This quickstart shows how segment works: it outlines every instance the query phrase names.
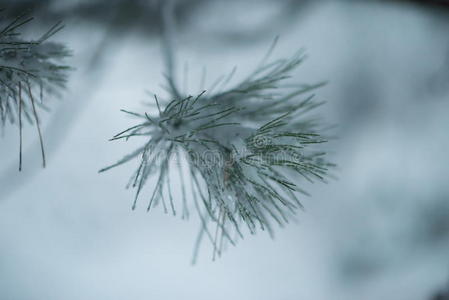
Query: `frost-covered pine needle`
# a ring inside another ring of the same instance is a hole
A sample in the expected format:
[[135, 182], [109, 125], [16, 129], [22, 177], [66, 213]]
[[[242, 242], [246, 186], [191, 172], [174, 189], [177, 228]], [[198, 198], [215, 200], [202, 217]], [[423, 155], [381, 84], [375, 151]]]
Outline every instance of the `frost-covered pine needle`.
[[0, 18], [0, 24], [4, 24], [0, 29], [0, 125], [3, 129], [7, 122], [14, 124], [18, 122], [20, 142], [19, 171], [22, 167], [22, 115], [26, 118], [29, 123], [36, 125], [38, 135], [41, 147], [42, 163], [45, 168], [45, 155], [40, 122], [38, 114], [39, 110], [48, 110], [44, 98], [44, 94], [54, 94], [58, 95], [58, 91], [64, 88], [67, 78], [67, 71], [71, 68], [60, 64], [61, 60], [70, 55], [69, 51], [61, 44], [47, 41], [48, 39], [63, 28], [60, 22], [56, 24], [36, 40], [29, 41], [22, 38], [19, 29], [34, 19], [23, 14], [8, 22]]
[[[316, 145], [327, 141], [318, 133], [322, 128], [316, 120], [308, 118], [305, 114], [323, 103], [314, 100], [314, 95], [309, 93], [325, 84], [284, 86], [284, 82], [305, 58], [301, 51], [292, 57], [268, 63], [266, 57], [255, 71], [239, 84], [225, 91], [212, 94], [206, 91], [194, 96], [178, 97], [164, 104], [154, 95], [154, 101], [158, 113], [150, 116], [147, 112], [139, 113], [122, 110], [123, 112], [140, 120], [137, 124], [115, 135], [112, 140], [139, 138], [145, 140], [143, 145], [114, 164], [101, 170], [105, 171], [135, 159], [139, 161], [138, 167], [132, 176], [129, 185], [136, 189], [133, 210], [140, 198], [142, 189], [152, 176], [157, 181], [151, 194], [144, 196], [148, 211], [160, 203], [166, 212], [171, 211], [174, 216], [180, 203], [184, 212], [188, 211], [187, 203], [191, 203], [198, 215], [202, 225], [196, 244], [194, 258], [203, 237], [209, 239], [213, 246], [213, 258], [221, 253], [226, 243], [235, 244], [236, 240], [243, 237], [245, 226], [252, 235], [260, 229], [273, 235], [273, 222], [283, 227], [302, 206], [298, 196], [307, 193], [300, 188], [301, 178], [310, 181], [323, 181], [331, 164], [326, 161], [324, 152], [318, 151]], [[191, 186], [188, 200], [183, 186], [183, 199], [174, 199], [171, 190], [170, 178], [173, 173], [182, 174], [187, 171], [190, 175]], [[178, 170], [171, 170], [170, 160], [182, 154], [189, 160], [186, 171], [178, 164]], [[235, 71], [223, 80], [225, 85]]]

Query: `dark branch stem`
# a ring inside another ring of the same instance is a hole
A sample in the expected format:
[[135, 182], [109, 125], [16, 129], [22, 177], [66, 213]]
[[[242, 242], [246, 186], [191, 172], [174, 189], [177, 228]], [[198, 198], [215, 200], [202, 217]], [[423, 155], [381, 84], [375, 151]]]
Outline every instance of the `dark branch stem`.
[[161, 2], [162, 28], [162, 40], [163, 44], [162, 49], [162, 54], [164, 57], [168, 83], [170, 88], [172, 92], [175, 97], [182, 98], [175, 82], [175, 60], [173, 46], [175, 31], [176, 24], [174, 16], [174, 5], [173, 0], [165, 0]]

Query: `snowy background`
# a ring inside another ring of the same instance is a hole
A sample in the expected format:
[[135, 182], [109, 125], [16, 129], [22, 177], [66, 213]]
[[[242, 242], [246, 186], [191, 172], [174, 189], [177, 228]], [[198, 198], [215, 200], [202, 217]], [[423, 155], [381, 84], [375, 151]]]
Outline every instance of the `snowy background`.
[[[309, 58], [295, 73], [299, 81], [309, 83], [328, 80], [329, 84], [317, 91], [317, 98], [328, 102], [319, 111], [327, 123], [339, 125], [331, 131], [337, 138], [327, 145], [332, 160], [338, 164], [334, 179], [327, 184], [305, 185], [312, 196], [303, 199], [305, 211], [299, 214], [298, 223], [278, 230], [274, 241], [265, 234], [247, 237], [213, 263], [208, 248], [203, 248], [196, 266], [189, 265], [199, 224], [196, 218], [185, 221], [166, 215], [159, 208], [146, 213], [143, 205], [132, 212], [133, 192], [124, 188], [136, 163], [99, 175], [97, 171], [133, 149], [136, 143], [108, 142], [110, 137], [133, 123], [119, 109], [140, 110], [149, 90], [162, 95], [163, 67], [156, 17], [145, 13], [134, 17], [132, 7], [114, 0], [97, 16], [84, 7], [93, 1], [36, 1], [36, 21], [43, 23], [30, 31], [41, 32], [61, 15], [67, 27], [54, 38], [65, 43], [75, 52], [69, 63], [76, 67], [62, 101], [56, 101], [51, 113], [42, 114], [48, 166], [42, 171], [34, 127], [25, 130], [24, 172], [18, 173], [18, 128], [9, 126], [0, 140], [0, 300], [157, 299], [214, 299], [275, 300], [286, 299], [429, 300], [449, 282], [449, 8], [402, 1], [189, 1], [180, 1], [176, 55], [180, 80], [191, 94], [198, 93], [203, 66], [207, 68], [207, 84], [238, 66], [236, 81], [252, 70], [263, 56], [275, 36], [281, 36], [273, 58], [288, 56], [305, 47]], [[182, 80], [184, 66], [188, 66], [188, 78]], [[129, 12], [124, 19], [116, 12]]]

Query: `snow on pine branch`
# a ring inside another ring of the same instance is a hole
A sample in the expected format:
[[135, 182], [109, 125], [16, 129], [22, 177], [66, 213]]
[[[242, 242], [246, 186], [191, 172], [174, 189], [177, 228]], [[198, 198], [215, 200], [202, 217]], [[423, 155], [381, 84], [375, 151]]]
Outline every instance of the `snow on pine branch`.
[[[267, 63], [267, 56], [255, 71], [239, 84], [225, 91], [212, 94], [205, 91], [195, 96], [176, 97], [177, 91], [172, 91], [173, 100], [169, 102], [153, 97], [158, 115], [150, 115], [146, 112], [139, 113], [121, 110], [127, 114], [139, 120], [137, 124], [115, 135], [111, 140], [127, 140], [131, 138], [140, 138], [144, 141], [143, 145], [114, 164], [101, 170], [105, 171], [133, 160], [138, 160], [139, 164], [128, 185], [136, 190], [133, 207], [135, 209], [143, 188], [152, 176], [157, 181], [151, 194], [145, 196], [148, 211], [159, 204], [176, 216], [179, 201], [182, 207], [182, 218], [189, 216], [190, 205], [194, 208], [203, 224], [197, 240], [195, 254], [203, 237], [208, 238], [214, 247], [213, 256], [220, 255], [226, 243], [234, 244], [238, 238], [243, 238], [243, 226], [253, 235], [260, 229], [273, 235], [273, 222], [284, 227], [301, 207], [300, 196], [307, 193], [299, 186], [302, 178], [308, 181], [324, 181], [331, 163], [326, 160], [326, 153], [318, 150], [317, 145], [327, 141], [320, 134], [322, 125], [314, 119], [307, 117], [306, 113], [322, 104], [314, 100], [314, 95], [310, 93], [324, 84], [306, 85], [287, 85], [283, 83], [305, 58], [301, 51], [292, 57]], [[184, 180], [182, 163], [176, 164], [176, 170], [170, 163], [171, 158], [179, 160], [180, 155], [186, 156], [188, 162], [186, 170], [190, 176], [190, 197], [186, 196], [187, 184]], [[182, 200], [174, 199], [172, 189], [171, 179], [177, 172], [181, 177]], [[226, 85], [234, 73], [233, 71], [221, 84]]]
[[43, 110], [48, 110], [47, 103], [44, 99], [47, 94], [60, 95], [60, 90], [64, 89], [70, 67], [61, 64], [62, 60], [71, 54], [63, 44], [51, 42], [47, 40], [64, 27], [60, 22], [56, 24], [36, 40], [24, 40], [19, 30], [34, 19], [23, 14], [8, 22], [0, 18], [0, 24], [5, 24], [0, 27], [0, 125], [3, 129], [7, 122], [18, 125], [20, 133], [20, 157], [19, 170], [22, 166], [22, 135], [23, 119], [36, 126], [41, 147], [43, 167], [45, 164], [45, 155], [38, 111]]

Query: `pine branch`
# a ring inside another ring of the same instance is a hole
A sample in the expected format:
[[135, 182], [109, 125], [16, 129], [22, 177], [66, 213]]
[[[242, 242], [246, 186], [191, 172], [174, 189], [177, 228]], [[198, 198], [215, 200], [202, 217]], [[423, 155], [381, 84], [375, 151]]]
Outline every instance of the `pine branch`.
[[[130, 179], [131, 185], [136, 191], [133, 207], [135, 209], [143, 187], [151, 176], [158, 179], [147, 206], [148, 210], [162, 203], [164, 211], [168, 211], [164, 196], [169, 195], [171, 210], [175, 214], [176, 204], [172, 196], [170, 181], [170, 160], [182, 154], [188, 159], [187, 170], [190, 176], [194, 206], [203, 225], [195, 245], [199, 246], [202, 238], [206, 235], [214, 247], [213, 258], [221, 254], [226, 241], [235, 244], [237, 238], [243, 238], [243, 226], [253, 235], [260, 229], [273, 234], [273, 222], [285, 226], [302, 206], [299, 195], [307, 193], [299, 186], [301, 177], [309, 181], [324, 181], [332, 164], [325, 159], [325, 153], [316, 149], [315, 145], [327, 142], [319, 133], [321, 129], [316, 123], [305, 118], [304, 114], [318, 107], [321, 103], [314, 101], [310, 93], [324, 84], [283, 86], [284, 82], [305, 58], [301, 51], [290, 58], [267, 63], [268, 55], [253, 73], [239, 84], [223, 92], [211, 93], [204, 91], [196, 96], [177, 97], [172, 95], [173, 100], [164, 105], [155, 95], [154, 100], [158, 110], [157, 115], [123, 111], [141, 120], [136, 125], [126, 129], [115, 135], [111, 140], [141, 138], [147, 140], [143, 146], [112, 165], [101, 170], [102, 172], [136, 159], [140, 160], [139, 166]], [[182, 211], [189, 211], [183, 191]], [[305, 93], [305, 98], [299, 98]], [[215, 226], [214, 231], [209, 226]]]
[[[70, 55], [70, 51], [59, 43], [47, 42], [51, 37], [63, 28], [60, 21], [53, 26], [38, 39], [29, 41], [22, 38], [19, 30], [25, 25], [29, 23], [34, 19], [22, 14], [7, 24], [0, 31], [0, 126], [5, 127], [8, 121], [12, 124], [16, 123], [16, 115], [18, 117], [20, 141], [19, 160], [19, 170], [22, 170], [22, 113], [26, 117], [28, 123], [36, 125], [41, 147], [43, 165], [45, 168], [45, 154], [39, 118], [39, 110], [48, 110], [44, 102], [44, 94], [53, 95], [58, 95], [65, 85], [70, 67], [61, 65], [60, 61]], [[37, 101], [35, 95], [39, 95], [39, 101]], [[24, 84], [26, 88], [24, 93]]]

